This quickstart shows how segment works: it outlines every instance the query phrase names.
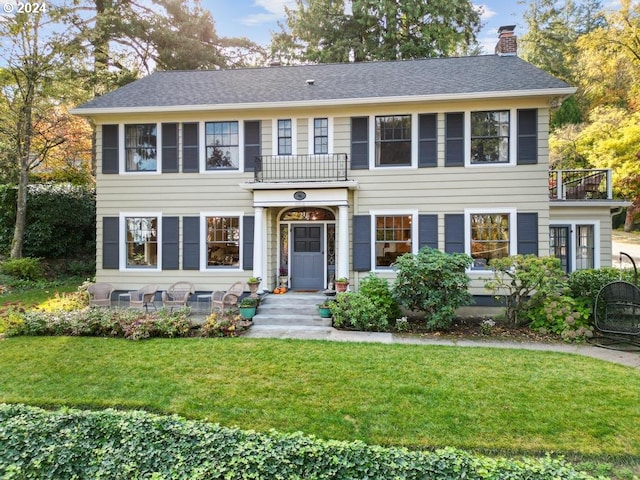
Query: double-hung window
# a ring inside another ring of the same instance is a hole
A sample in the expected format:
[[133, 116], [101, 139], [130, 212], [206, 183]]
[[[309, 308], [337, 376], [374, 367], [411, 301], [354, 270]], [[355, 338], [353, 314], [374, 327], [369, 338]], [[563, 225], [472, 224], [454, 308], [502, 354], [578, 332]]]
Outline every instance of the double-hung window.
[[412, 253], [412, 215], [377, 215], [375, 218], [375, 262], [376, 268], [381, 268], [390, 267], [398, 257], [406, 253]]
[[328, 123], [328, 118], [315, 118], [314, 121], [314, 154], [329, 154], [328, 137], [329, 130]]
[[208, 216], [205, 218], [206, 230], [207, 268], [240, 267], [240, 222], [241, 218], [238, 216]]
[[277, 126], [278, 130], [278, 134], [277, 138], [278, 144], [278, 155], [292, 155], [292, 149], [293, 134], [292, 119], [280, 119]]
[[157, 128], [156, 124], [131, 124], [125, 126], [125, 170], [128, 172], [134, 172], [157, 171]]
[[159, 265], [158, 260], [158, 244], [159, 240], [158, 217], [154, 216], [125, 216], [124, 220], [125, 226], [125, 232], [126, 268], [146, 268], [157, 269]]
[[411, 115], [394, 115], [390, 116], [375, 116], [375, 162], [376, 166], [411, 166]]
[[468, 216], [470, 235], [470, 254], [473, 259], [473, 268], [481, 269], [485, 269], [489, 268], [489, 262], [493, 259], [506, 257], [510, 255], [511, 250], [512, 236], [514, 229], [512, 225], [512, 215], [507, 212], [503, 213], [472, 213]]
[[507, 110], [493, 111], [471, 112], [471, 164], [504, 163], [509, 163], [510, 112]]
[[239, 169], [239, 127], [237, 121], [226, 121], [222, 122], [206, 122], [205, 127], [206, 151], [206, 170], [235, 169]]

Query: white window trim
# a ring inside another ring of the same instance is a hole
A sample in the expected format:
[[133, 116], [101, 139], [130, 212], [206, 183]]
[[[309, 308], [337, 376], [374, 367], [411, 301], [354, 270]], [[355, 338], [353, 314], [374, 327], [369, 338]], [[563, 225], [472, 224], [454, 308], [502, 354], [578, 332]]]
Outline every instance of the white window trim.
[[[470, 216], [473, 214], [509, 214], [509, 230], [510, 234], [509, 243], [509, 256], [517, 254], [518, 239], [517, 238], [517, 208], [502, 208], [496, 207], [494, 208], [488, 208], [476, 209], [472, 208], [464, 210], [464, 245], [466, 254], [471, 256], [471, 227]], [[493, 274], [492, 269], [474, 269], [472, 265], [467, 271], [468, 273], [489, 275]]]
[[328, 155], [333, 154], [334, 150], [334, 140], [333, 135], [334, 121], [333, 117], [327, 116], [316, 116], [314, 117], [309, 117], [307, 121], [308, 121], [308, 130], [307, 134], [308, 140], [307, 142], [308, 146], [307, 151], [308, 155], [315, 155], [314, 151], [315, 141], [315, 132], [314, 123], [315, 119], [327, 118], [328, 122]]
[[[369, 115], [369, 170], [379, 170], [388, 171], [414, 169], [418, 169], [418, 117], [419, 113], [392, 113]], [[376, 166], [376, 117], [391, 116], [405, 116], [409, 115], [411, 119], [411, 161], [410, 165], [398, 166]]]
[[[198, 140], [200, 156], [199, 157], [199, 172], [205, 174], [227, 175], [229, 174], [236, 175], [240, 172], [244, 172], [244, 120], [230, 119], [208, 119], [203, 121], [198, 122], [199, 140]], [[234, 122], [238, 123], [238, 146], [239, 150], [238, 167], [237, 169], [214, 169], [208, 170], [206, 167], [206, 123], [210, 123], [212, 122]]]
[[[119, 212], [119, 271], [124, 272], [157, 272], [162, 271], [162, 212]], [[127, 267], [126, 229], [126, 217], [157, 217], [157, 264], [156, 268], [147, 267], [143, 268]]]
[[[142, 121], [138, 122], [128, 122], [119, 124], [118, 132], [119, 140], [119, 172], [123, 175], [158, 175], [162, 173], [162, 130], [160, 122], [149, 122]], [[155, 124], [156, 126], [156, 156], [156, 171], [127, 171], [126, 168], [125, 132], [125, 125]]]
[[571, 254], [569, 258], [569, 271], [572, 272], [576, 271], [576, 262], [577, 246], [576, 244], [577, 226], [593, 226], [594, 242], [594, 268], [601, 268], [601, 254], [600, 233], [601, 223], [597, 220], [568, 220], [566, 221], [556, 220], [549, 222], [549, 227], [558, 227], [569, 226], [570, 230], [569, 241], [569, 247]]
[[388, 272], [392, 269], [388, 267], [378, 267], [376, 264], [376, 216], [412, 216], [411, 241], [411, 253], [415, 255], [418, 251], [418, 229], [419, 213], [417, 209], [391, 209], [389, 210], [371, 210], [370, 213], [372, 229], [371, 230], [371, 272]]
[[295, 117], [281, 118], [276, 118], [272, 119], [272, 152], [274, 156], [279, 156], [278, 147], [279, 149], [278, 134], [278, 120], [290, 120], [292, 127], [292, 149], [291, 156], [297, 155], [297, 125], [298, 119]]
[[[496, 108], [494, 109], [478, 109], [464, 111], [464, 138], [465, 160], [465, 168], [513, 167], [517, 165], [517, 108]], [[478, 163], [475, 164], [471, 163], [471, 112], [488, 111], [502, 111], [509, 110], [509, 162], [505, 163], [486, 163], [482, 164]]]
[[[210, 211], [206, 212], [200, 212], [200, 238], [199, 242], [200, 250], [200, 272], [218, 272], [223, 274], [230, 271], [236, 272], [240, 272], [244, 271], [243, 266], [243, 239], [244, 235], [243, 222], [244, 212], [236, 211]], [[239, 263], [238, 267], [229, 266], [221, 267], [207, 267], [207, 240], [206, 236], [207, 232], [207, 217], [239, 217]]]

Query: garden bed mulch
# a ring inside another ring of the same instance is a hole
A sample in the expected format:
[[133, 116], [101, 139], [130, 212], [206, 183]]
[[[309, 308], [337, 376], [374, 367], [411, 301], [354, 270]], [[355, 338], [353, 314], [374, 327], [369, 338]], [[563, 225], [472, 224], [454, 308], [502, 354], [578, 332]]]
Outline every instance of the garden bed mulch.
[[518, 327], [505, 325], [496, 322], [496, 325], [492, 327], [490, 333], [486, 333], [482, 330], [481, 323], [487, 318], [457, 318], [449, 328], [435, 331], [429, 331], [424, 328], [420, 322], [411, 321], [411, 329], [408, 333], [427, 338], [458, 339], [485, 340], [499, 340], [523, 342], [558, 343], [563, 341], [557, 335], [545, 334], [535, 331], [525, 326]]

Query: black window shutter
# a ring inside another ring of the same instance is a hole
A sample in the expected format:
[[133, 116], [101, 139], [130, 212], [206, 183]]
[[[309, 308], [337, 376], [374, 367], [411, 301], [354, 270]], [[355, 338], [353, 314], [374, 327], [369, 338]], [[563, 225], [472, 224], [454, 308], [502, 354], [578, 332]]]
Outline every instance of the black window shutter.
[[521, 165], [534, 164], [538, 164], [538, 146], [537, 123], [537, 109], [524, 109], [517, 112], [518, 123], [517, 128], [517, 164]]
[[118, 125], [102, 125], [102, 174], [119, 174], [119, 130]]
[[359, 169], [369, 169], [369, 117], [351, 117], [351, 164], [350, 166], [352, 170]]
[[200, 253], [200, 217], [183, 217], [183, 270], [199, 270], [200, 266], [200, 261], [199, 257]]
[[464, 166], [464, 160], [465, 156], [464, 147], [464, 113], [447, 113], [445, 117], [445, 166], [449, 167], [458, 166]]
[[518, 254], [531, 254], [538, 255], [538, 213], [518, 213], [517, 218]]
[[162, 173], [173, 173], [178, 172], [178, 123], [162, 123]]
[[371, 271], [371, 225], [372, 223], [371, 216], [367, 215], [353, 215], [353, 271]]
[[427, 246], [436, 249], [438, 248], [438, 218], [437, 214], [419, 214], [418, 235], [418, 245], [419, 249]]
[[103, 227], [102, 238], [103, 236], [102, 261], [103, 269], [119, 269], [119, 217], [103, 217]]
[[421, 114], [419, 117], [419, 126], [418, 163], [418, 167], [437, 167], [437, 114]]
[[243, 245], [242, 244], [243, 252], [243, 270], [253, 270], [254, 266], [253, 264], [254, 244], [254, 227], [255, 221], [254, 216], [244, 216], [243, 219], [242, 231]]
[[261, 156], [261, 121], [244, 121], [244, 172], [253, 172], [255, 167], [255, 158]]
[[162, 217], [162, 270], [175, 270], [179, 269], [179, 247], [178, 243], [179, 227], [179, 217]]
[[183, 145], [182, 149], [183, 153], [182, 166], [182, 171], [186, 173], [199, 173], [199, 144], [198, 139], [199, 123], [184, 123], [182, 127], [183, 129]]
[[464, 214], [445, 214], [445, 253], [465, 253], [464, 234]]

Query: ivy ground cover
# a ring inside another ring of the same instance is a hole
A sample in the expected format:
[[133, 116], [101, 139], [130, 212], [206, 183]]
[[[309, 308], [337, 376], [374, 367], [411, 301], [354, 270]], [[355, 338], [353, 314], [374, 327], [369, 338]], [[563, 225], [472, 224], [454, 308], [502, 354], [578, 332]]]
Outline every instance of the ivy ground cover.
[[273, 428], [283, 432], [300, 431], [327, 439], [360, 440], [373, 444], [426, 448], [447, 446], [506, 454], [536, 454], [547, 452], [590, 457], [638, 458], [640, 454], [640, 371], [585, 357], [549, 352], [409, 345], [388, 345], [266, 339], [162, 339], [134, 342], [118, 339], [54, 337], [18, 337], [0, 340], [0, 402], [21, 403], [49, 407], [64, 405], [95, 409], [107, 407], [136, 408], [217, 422], [223, 425], [263, 431]]

